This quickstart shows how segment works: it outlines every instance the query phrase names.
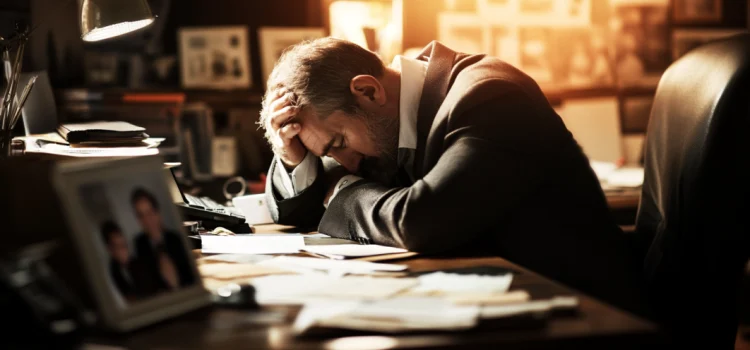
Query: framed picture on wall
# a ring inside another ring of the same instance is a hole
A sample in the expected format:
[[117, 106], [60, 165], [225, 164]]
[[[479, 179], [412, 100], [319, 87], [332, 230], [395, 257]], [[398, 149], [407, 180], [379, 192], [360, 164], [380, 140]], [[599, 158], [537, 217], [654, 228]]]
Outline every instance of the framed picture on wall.
[[722, 19], [722, 0], [673, 0], [673, 18], [676, 24], [704, 23], [719, 23]]
[[203, 27], [181, 28], [179, 32], [179, 47], [182, 84], [184, 88], [242, 89], [251, 88], [251, 77], [247, 26], [230, 26], [228, 27]]
[[649, 88], [657, 85], [663, 73], [671, 62], [669, 51], [669, 30], [667, 24], [668, 14], [666, 1], [656, 1], [652, 0], [639, 2], [624, 1], [620, 0], [613, 9], [614, 16], [609, 21], [614, 32], [615, 66], [618, 86], [622, 88], [639, 87]]
[[489, 44], [490, 40], [489, 35], [490, 25], [483, 24], [477, 14], [471, 13], [444, 12], [438, 15], [438, 40], [446, 44], [455, 51], [473, 54], [484, 53], [489, 51]]
[[746, 31], [743, 29], [677, 29], [672, 34], [672, 56], [675, 61], [693, 49], [713, 41], [718, 40], [741, 33]]
[[258, 31], [264, 89], [266, 86], [267, 80], [273, 70], [276, 63], [286, 49], [291, 46], [312, 39], [321, 38], [325, 36], [325, 32], [323, 28], [285, 27], [261, 27]]

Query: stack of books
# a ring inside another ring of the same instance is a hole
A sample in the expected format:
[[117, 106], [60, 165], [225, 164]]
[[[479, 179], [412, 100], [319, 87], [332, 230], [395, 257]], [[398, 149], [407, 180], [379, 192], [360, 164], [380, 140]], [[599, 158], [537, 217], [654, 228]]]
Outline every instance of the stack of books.
[[126, 157], [154, 155], [159, 153], [157, 148], [163, 139], [149, 137], [144, 128], [122, 121], [98, 121], [85, 123], [65, 124], [58, 126], [56, 133], [31, 136], [23, 138], [26, 145], [24, 152], [66, 157]]
[[102, 146], [118, 147], [119, 146], [128, 147], [146, 146], [143, 144], [149, 137], [144, 128], [122, 121], [99, 121], [95, 122], [70, 124], [62, 124], [58, 126], [57, 130], [61, 137], [65, 139], [72, 147], [91, 146], [97, 147]]

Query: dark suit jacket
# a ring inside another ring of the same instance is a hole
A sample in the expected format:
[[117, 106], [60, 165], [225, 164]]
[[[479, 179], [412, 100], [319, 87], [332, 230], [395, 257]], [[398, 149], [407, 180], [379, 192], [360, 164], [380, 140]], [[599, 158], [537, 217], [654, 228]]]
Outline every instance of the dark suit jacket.
[[129, 301], [133, 301], [150, 296], [160, 291], [162, 282], [161, 278], [156, 279], [150, 266], [148, 266], [140, 259], [136, 257], [131, 259], [126, 268], [130, 278], [126, 278], [120, 265], [113, 258], [110, 262], [110, 273], [116, 286], [124, 298]]
[[325, 212], [321, 204], [326, 187], [322, 176], [298, 196], [284, 200], [271, 184], [275, 168], [272, 163], [267, 187], [268, 201], [274, 219], [279, 223], [303, 225], [319, 222], [319, 231], [337, 237], [405, 248], [422, 253], [455, 253], [459, 251], [482, 251], [500, 256], [601, 299], [631, 310], [639, 310], [641, 305], [640, 275], [620, 229], [611, 218], [602, 190], [587, 158], [535, 82], [522, 72], [500, 60], [482, 55], [469, 55], [457, 53], [434, 41], [422, 53], [428, 61], [428, 68], [418, 114], [416, 158], [414, 164], [416, 182], [393, 189], [365, 179], [340, 190]]
[[[192, 270], [189, 262], [189, 258], [180, 238], [177, 233], [166, 231], [163, 234], [163, 240], [161, 249], [164, 249], [175, 265], [179, 276], [180, 286], [187, 286], [195, 283], [195, 276]], [[138, 259], [140, 259], [150, 268], [153, 278], [159, 282], [161, 288], [168, 288], [168, 285], [161, 276], [156, 252], [149, 239], [145, 233], [140, 233], [136, 239], [136, 251]]]

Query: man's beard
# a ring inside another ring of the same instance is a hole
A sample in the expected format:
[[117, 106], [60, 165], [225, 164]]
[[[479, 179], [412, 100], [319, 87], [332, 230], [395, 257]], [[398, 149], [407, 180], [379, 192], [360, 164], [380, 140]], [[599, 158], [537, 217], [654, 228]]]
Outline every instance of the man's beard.
[[360, 172], [364, 177], [388, 186], [393, 186], [398, 170], [397, 156], [398, 152], [399, 126], [398, 118], [391, 118], [370, 113], [360, 110], [358, 114], [364, 119], [368, 130], [368, 136], [375, 145], [379, 153], [379, 157], [367, 157], [363, 159], [360, 165]]

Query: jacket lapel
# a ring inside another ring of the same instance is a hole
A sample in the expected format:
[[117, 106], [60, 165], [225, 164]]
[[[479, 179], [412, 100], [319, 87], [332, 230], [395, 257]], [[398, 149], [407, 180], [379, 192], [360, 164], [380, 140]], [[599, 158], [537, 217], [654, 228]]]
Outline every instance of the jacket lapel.
[[433, 40], [420, 54], [418, 58], [422, 60], [427, 60], [428, 66], [423, 90], [418, 111], [417, 122], [417, 145], [415, 153], [414, 168], [414, 172], [415, 178], [420, 178], [424, 176], [423, 172], [426, 142], [434, 119], [438, 110], [446, 96], [449, 86], [451, 77], [451, 73], [456, 55], [456, 53], [438, 42]]

